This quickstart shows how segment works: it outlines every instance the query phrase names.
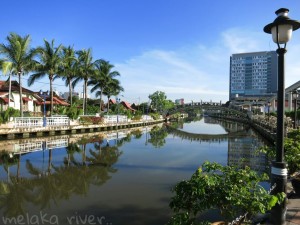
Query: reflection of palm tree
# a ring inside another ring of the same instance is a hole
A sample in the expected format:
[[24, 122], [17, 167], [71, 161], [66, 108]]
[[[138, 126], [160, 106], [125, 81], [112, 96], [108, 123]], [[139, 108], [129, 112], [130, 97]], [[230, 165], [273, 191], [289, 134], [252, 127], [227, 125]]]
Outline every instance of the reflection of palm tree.
[[113, 173], [117, 172], [117, 169], [113, 168], [112, 165], [116, 163], [119, 157], [122, 153], [123, 152], [120, 152], [117, 146], [112, 146], [106, 145], [102, 148], [101, 143], [94, 143], [94, 147], [96, 151], [90, 149], [89, 152], [91, 156], [92, 157], [87, 157], [87, 159], [91, 164], [91, 166], [101, 166], [100, 169], [94, 178], [94, 180], [93, 184], [100, 185], [104, 183], [109, 179], [110, 179], [109, 173]]
[[94, 165], [97, 164], [103, 166], [110, 167], [117, 162], [118, 158], [122, 153], [123, 152], [120, 152], [117, 146], [112, 146], [106, 145], [103, 147], [98, 143], [94, 143], [94, 148], [99, 151], [97, 152], [90, 149], [89, 152], [91, 156], [92, 157], [87, 157], [87, 161], [92, 162], [90, 163]]
[[[34, 175], [30, 178], [23, 178], [18, 180], [16, 176], [11, 177], [12, 183], [5, 183], [3, 186], [0, 181], [0, 208], [7, 217], [15, 217], [23, 214], [27, 211], [25, 207], [27, 205], [33, 204], [40, 207], [42, 209], [49, 207], [63, 199], [68, 199], [73, 195], [86, 195], [89, 189], [91, 184], [99, 186], [103, 184], [111, 178], [111, 173], [115, 173], [117, 170], [113, 166], [117, 161], [121, 153], [116, 146], [101, 146], [102, 142], [94, 143], [94, 149], [90, 149], [90, 155], [86, 157], [86, 164], [76, 161], [72, 155], [76, 152], [80, 151], [78, 145], [70, 143], [71, 144], [67, 150], [69, 162], [61, 165], [57, 167], [53, 164], [50, 168], [52, 172], [45, 175], [42, 170], [36, 167], [28, 160], [26, 162], [26, 168], [29, 174]], [[51, 160], [52, 156], [51, 151], [49, 151], [49, 166], [51, 166]]]
[[15, 177], [11, 177], [11, 182], [9, 183], [4, 183], [5, 187], [5, 192], [0, 194], [0, 208], [3, 209], [3, 215], [9, 218], [11, 217], [15, 217], [19, 215], [24, 215], [26, 211], [24, 208], [25, 202], [30, 201], [29, 189], [28, 186], [29, 182], [25, 179], [20, 180]]
[[48, 174], [52, 173], [51, 172], [52, 164], [52, 149], [49, 149], [49, 153], [48, 164]]
[[0, 156], [1, 162], [3, 165], [3, 167], [7, 174], [7, 180], [9, 183], [10, 177], [10, 166], [11, 166], [19, 162], [19, 160], [20, 156], [18, 155], [12, 155], [8, 152], [5, 151], [1, 152]]
[[[67, 162], [67, 166], [69, 167], [71, 159], [73, 162], [74, 160], [74, 153], [76, 153], [77, 151], [77, 153], [81, 151], [81, 150], [78, 145], [79, 144], [75, 143], [71, 142], [72, 143], [69, 143], [66, 149], [68, 155]], [[64, 162], [66, 163], [65, 160]]]

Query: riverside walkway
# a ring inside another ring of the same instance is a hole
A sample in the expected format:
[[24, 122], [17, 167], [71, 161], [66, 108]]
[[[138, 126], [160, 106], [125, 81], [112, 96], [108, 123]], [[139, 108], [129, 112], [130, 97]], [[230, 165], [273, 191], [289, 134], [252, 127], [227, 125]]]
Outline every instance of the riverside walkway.
[[4, 140], [18, 138], [39, 137], [43, 136], [56, 135], [68, 134], [85, 133], [93, 132], [108, 131], [138, 127], [151, 125], [164, 122], [164, 119], [162, 118], [155, 120], [149, 118], [141, 120], [122, 120], [118, 121], [118, 117], [116, 120], [111, 120], [97, 124], [81, 123], [77, 121], [72, 121], [68, 119], [68, 123], [60, 119], [63, 123], [57, 123], [47, 124], [47, 126], [43, 126], [41, 121], [29, 117], [28, 121], [22, 123], [13, 121], [7, 124], [0, 126], [0, 140]]

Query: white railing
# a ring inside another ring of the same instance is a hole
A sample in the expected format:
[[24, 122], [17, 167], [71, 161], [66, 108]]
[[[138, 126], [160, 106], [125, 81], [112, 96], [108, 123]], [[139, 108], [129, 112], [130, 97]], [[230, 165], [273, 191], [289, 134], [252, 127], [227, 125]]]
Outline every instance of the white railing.
[[144, 121], [152, 121], [153, 119], [151, 116], [147, 115], [142, 115], [141, 120]]
[[33, 127], [42, 127], [43, 125], [43, 118], [41, 117], [15, 117], [14, 120], [14, 126], [15, 128], [19, 128], [28, 127], [26, 128]]
[[30, 142], [19, 144], [15, 144], [14, 147], [14, 154], [20, 154], [32, 152], [43, 150], [43, 142], [41, 141], [37, 141], [39, 142]]
[[123, 115], [105, 115], [104, 118], [104, 123], [109, 124], [125, 123], [128, 122], [128, 117]]
[[46, 120], [47, 118], [46, 126], [68, 126], [69, 124], [69, 118], [66, 116], [56, 116], [54, 117], [47, 117]]
[[60, 138], [58, 139], [43, 141], [30, 142], [14, 144], [13, 153], [16, 154], [21, 154], [39, 151], [59, 148], [63, 148], [68, 146], [68, 138]]
[[68, 145], [68, 139], [66, 138], [62, 138], [60, 139], [53, 140], [49, 141], [46, 141], [46, 149], [50, 149], [59, 148], [67, 147]]
[[[14, 120], [14, 127], [17, 128], [26, 128], [39, 127], [43, 127], [43, 117], [15, 117]], [[66, 116], [55, 116], [51, 117], [46, 117], [46, 126], [68, 126], [70, 123], [70, 121], [68, 117]]]
[[113, 140], [120, 139], [126, 137], [129, 132], [128, 130], [127, 132], [125, 131], [121, 132], [108, 133], [106, 136], [106, 140]]

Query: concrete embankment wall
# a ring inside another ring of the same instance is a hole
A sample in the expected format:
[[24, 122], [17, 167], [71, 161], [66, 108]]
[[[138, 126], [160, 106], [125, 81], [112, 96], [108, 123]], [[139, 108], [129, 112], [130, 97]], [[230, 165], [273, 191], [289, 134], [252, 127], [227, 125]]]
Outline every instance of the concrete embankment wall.
[[161, 123], [165, 121], [161, 118], [160, 120], [142, 121], [133, 121], [128, 123], [110, 124], [85, 125], [84, 124], [80, 125], [61, 126], [41, 127], [34, 127], [12, 128], [0, 128], [0, 140], [4, 140], [18, 138], [37, 137], [53, 135], [68, 134], [84, 133], [95, 132], [115, 130], [122, 129], [137, 127], [146, 126]]

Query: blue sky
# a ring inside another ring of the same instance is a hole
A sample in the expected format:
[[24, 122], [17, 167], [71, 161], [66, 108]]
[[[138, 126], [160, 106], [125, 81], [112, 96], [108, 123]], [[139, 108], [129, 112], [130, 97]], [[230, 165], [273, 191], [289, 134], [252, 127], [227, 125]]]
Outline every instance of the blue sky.
[[[119, 78], [124, 89], [121, 99], [134, 103], [148, 101], [148, 95], [158, 90], [166, 93], [168, 99], [174, 100], [180, 98], [184, 98], [185, 102], [198, 101], [220, 101], [224, 102], [228, 101], [229, 79], [229, 56], [235, 53], [276, 50], [276, 45], [272, 42], [271, 37], [263, 32], [263, 27], [274, 20], [276, 16], [274, 12], [281, 7], [290, 9], [289, 17], [300, 20], [300, 0], [164, 0], [46, 0], [40, 1], [36, 0], [16, 1], [3, 1], [1, 5], [0, 22], [1, 27], [0, 42], [5, 43], [6, 36], [11, 32], [15, 32], [21, 35], [31, 34], [32, 42], [31, 47], [36, 47], [43, 44], [43, 39], [51, 40], [55, 39], [55, 44], [73, 45], [76, 50], [92, 48], [94, 60], [102, 58], [110, 61], [121, 74]], [[300, 79], [300, 30], [293, 33], [292, 40], [287, 44], [288, 51], [286, 55], [286, 87]], [[49, 80], [45, 78], [34, 84], [30, 89], [34, 90], [49, 89]], [[61, 81], [57, 80], [54, 84], [55, 90], [64, 92], [68, 90]], [[75, 87], [75, 91], [82, 92], [82, 83]], [[28, 75], [23, 78], [23, 84], [27, 83]]]

